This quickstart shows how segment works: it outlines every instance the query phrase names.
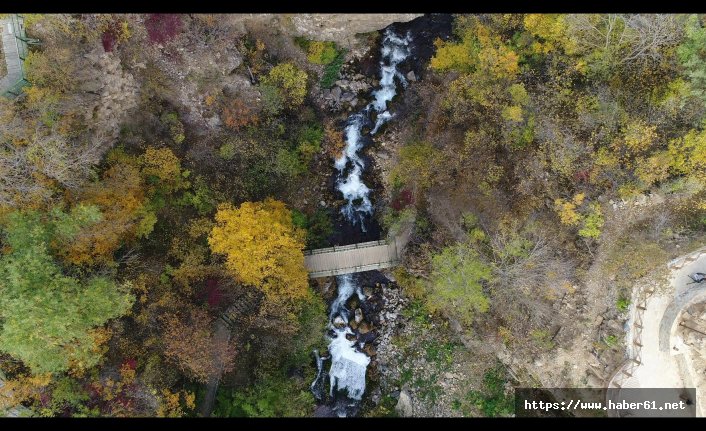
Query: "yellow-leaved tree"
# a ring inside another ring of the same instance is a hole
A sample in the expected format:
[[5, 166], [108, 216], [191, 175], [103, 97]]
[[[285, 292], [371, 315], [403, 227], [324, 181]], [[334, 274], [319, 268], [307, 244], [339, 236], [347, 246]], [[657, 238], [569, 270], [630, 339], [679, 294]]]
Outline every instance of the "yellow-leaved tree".
[[208, 241], [212, 252], [226, 255], [226, 266], [240, 282], [257, 287], [262, 290], [269, 300], [278, 302], [282, 300], [295, 300], [305, 298], [308, 292], [308, 284], [303, 252], [305, 236], [305, 232], [292, 224], [291, 212], [282, 202], [269, 198], [262, 202], [245, 202], [236, 209], [231, 204], [221, 204], [215, 217], [216, 223], [209, 236]]

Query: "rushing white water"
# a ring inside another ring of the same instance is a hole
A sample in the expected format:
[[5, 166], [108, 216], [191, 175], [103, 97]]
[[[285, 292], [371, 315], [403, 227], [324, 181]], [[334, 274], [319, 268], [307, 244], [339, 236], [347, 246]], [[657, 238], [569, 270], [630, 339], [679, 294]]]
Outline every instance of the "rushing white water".
[[344, 152], [335, 162], [335, 166], [339, 173], [337, 184], [338, 189], [343, 195], [347, 202], [342, 211], [347, 220], [354, 224], [360, 223], [361, 229], [365, 232], [364, 218], [372, 214], [372, 206], [369, 196], [370, 189], [363, 183], [361, 177], [365, 168], [365, 163], [358, 152], [364, 147], [364, 139], [363, 128], [371, 125], [370, 115], [375, 114], [375, 123], [369, 134], [374, 135], [382, 125], [389, 121], [393, 116], [387, 109], [387, 103], [393, 99], [397, 93], [397, 86], [395, 78], [406, 88], [407, 82], [403, 75], [397, 70], [397, 66], [409, 56], [411, 37], [409, 33], [404, 37], [399, 37], [388, 29], [385, 33], [382, 43], [382, 51], [380, 88], [373, 92], [374, 100], [367, 105], [363, 110], [351, 116], [345, 129], [346, 145]]
[[[364, 392], [366, 371], [370, 359], [366, 354], [355, 349], [355, 338], [348, 340], [345, 335], [354, 333], [347, 325], [350, 311], [346, 307], [346, 302], [353, 294], [357, 294], [360, 301], [365, 299], [360, 288], [354, 283], [352, 274], [348, 274], [337, 277], [338, 295], [331, 305], [330, 320], [330, 327], [335, 333], [328, 347], [331, 358], [331, 367], [329, 371], [330, 383], [330, 395], [339, 390], [345, 390], [349, 399], [360, 400]], [[337, 328], [333, 325], [333, 321], [339, 315], [347, 324], [341, 328]], [[345, 415], [345, 411], [339, 411], [338, 415]]]
[[[410, 55], [411, 36], [399, 37], [389, 29], [385, 32], [382, 44], [382, 51], [380, 87], [372, 92], [373, 100], [363, 110], [349, 117], [345, 131], [346, 146], [344, 152], [335, 162], [335, 167], [339, 171], [337, 187], [347, 201], [342, 211], [346, 218], [354, 225], [360, 224], [361, 231], [365, 232], [364, 218], [372, 214], [372, 206], [369, 196], [370, 190], [362, 181], [365, 163], [360, 154], [367, 140], [379, 130], [381, 126], [393, 118], [387, 107], [387, 103], [393, 99], [397, 93], [397, 81], [406, 87], [407, 82], [403, 75], [397, 70], [397, 66]], [[354, 331], [347, 324], [352, 311], [347, 309], [346, 304], [350, 297], [356, 294], [362, 304], [365, 299], [360, 287], [355, 282], [352, 273], [337, 277], [337, 298], [332, 302], [329, 316], [330, 342], [328, 349], [330, 354], [331, 366], [329, 372], [330, 389], [329, 394], [336, 401], [334, 409], [339, 416], [347, 416], [350, 407], [355, 407], [364, 394], [367, 367], [370, 362], [370, 357], [356, 348], [356, 337]], [[320, 389], [322, 384], [323, 359], [315, 352], [318, 370], [317, 377], [311, 387], [317, 398], [322, 398]], [[347, 393], [347, 398], [335, 398], [339, 390]], [[344, 322], [338, 321], [339, 329], [334, 323], [340, 318]], [[372, 128], [368, 133], [363, 131]]]

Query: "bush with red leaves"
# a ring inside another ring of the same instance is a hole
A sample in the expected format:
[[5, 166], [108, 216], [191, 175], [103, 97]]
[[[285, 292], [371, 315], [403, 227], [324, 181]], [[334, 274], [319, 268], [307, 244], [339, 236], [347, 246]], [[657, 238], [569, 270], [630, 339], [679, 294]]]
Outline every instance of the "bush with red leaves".
[[151, 14], [145, 21], [145, 25], [149, 38], [152, 43], [157, 43], [162, 44], [175, 37], [181, 29], [181, 17], [177, 14]]
[[103, 32], [101, 38], [102, 43], [105, 52], [112, 52], [114, 48], [117, 41], [117, 35], [115, 31], [111, 28]]
[[411, 190], [407, 189], [403, 189], [392, 199], [391, 206], [395, 211], [399, 211], [407, 207], [413, 202], [413, 198]]
[[135, 370], [137, 366], [137, 362], [135, 358], [127, 358], [129, 359], [125, 359], [122, 364], [123, 367], [126, 367], [132, 370]]
[[214, 308], [219, 306], [222, 302], [224, 298], [222, 290], [218, 286], [218, 280], [211, 278], [207, 280], [205, 289], [204, 293], [208, 303], [209, 307]]
[[590, 179], [590, 170], [581, 170], [574, 173], [574, 179], [576, 182], [587, 183]]

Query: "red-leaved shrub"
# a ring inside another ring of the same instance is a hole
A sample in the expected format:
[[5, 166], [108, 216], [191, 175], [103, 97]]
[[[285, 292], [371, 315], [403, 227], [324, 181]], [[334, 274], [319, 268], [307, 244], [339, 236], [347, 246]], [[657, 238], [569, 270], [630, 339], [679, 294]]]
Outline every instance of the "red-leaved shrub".
[[413, 202], [413, 198], [411, 190], [407, 189], [402, 189], [397, 195], [392, 198], [391, 206], [395, 211], [399, 211], [407, 207]]
[[208, 303], [209, 307], [216, 307], [221, 304], [224, 298], [222, 290], [218, 286], [218, 280], [213, 278], [209, 278], [206, 282], [205, 292], [206, 299]]
[[164, 43], [173, 38], [178, 34], [181, 29], [181, 17], [177, 14], [151, 14], [145, 21], [145, 26], [147, 30], [149, 38], [152, 43]]
[[112, 52], [115, 46], [117, 39], [117, 35], [115, 31], [111, 27], [111, 29], [104, 31], [101, 36], [102, 45], [103, 45], [105, 52]]

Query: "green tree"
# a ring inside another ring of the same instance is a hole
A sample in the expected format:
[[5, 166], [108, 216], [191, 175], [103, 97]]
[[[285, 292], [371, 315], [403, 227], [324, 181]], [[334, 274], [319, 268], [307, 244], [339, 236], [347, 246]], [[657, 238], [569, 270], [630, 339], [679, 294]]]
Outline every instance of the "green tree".
[[583, 225], [578, 233], [580, 237], [598, 239], [601, 233], [601, 229], [604, 224], [604, 218], [601, 211], [600, 203], [594, 202], [589, 205], [590, 212], [583, 218]]
[[414, 185], [419, 188], [423, 189], [427, 188], [432, 184], [434, 177], [434, 170], [438, 165], [441, 159], [441, 153], [429, 143], [421, 142], [403, 146], [399, 149], [399, 160], [392, 172], [392, 181], [407, 185]]
[[483, 283], [492, 280], [492, 268], [484, 263], [477, 252], [466, 244], [460, 244], [446, 248], [432, 258], [431, 290], [429, 296], [429, 303], [432, 309], [444, 311], [457, 318], [467, 325], [471, 324], [476, 313], [483, 313], [489, 310], [490, 301], [483, 291]]
[[[82, 369], [95, 365], [101, 357], [100, 341], [105, 338], [99, 329], [107, 320], [126, 314], [135, 298], [111, 279], [101, 276], [80, 279], [65, 275], [49, 253], [48, 245], [58, 231], [65, 234], [77, 231], [77, 227], [68, 227], [66, 217], [59, 217], [59, 222], [43, 219], [41, 214], [35, 211], [11, 213], [4, 228], [5, 240], [9, 250], [0, 259], [0, 349], [25, 363], [35, 373], [57, 373], [72, 369]], [[77, 223], [83, 223], [86, 217], [77, 219]]]
[[692, 94], [697, 96], [706, 101], [706, 30], [701, 25], [698, 16], [694, 14], [689, 16], [685, 25], [685, 37], [683, 41], [677, 49], [677, 54], [681, 64], [684, 69], [690, 81]]
[[261, 79], [264, 86], [270, 86], [276, 88], [288, 107], [294, 108], [302, 104], [306, 95], [307, 73], [299, 69], [291, 63], [281, 63], [272, 68], [268, 74]]
[[321, 148], [321, 143], [324, 136], [324, 131], [318, 126], [307, 125], [300, 129], [297, 135], [297, 150], [303, 163], [308, 165], [316, 153], [320, 152]]
[[322, 65], [326, 65], [332, 62], [338, 54], [335, 42], [312, 41], [308, 43], [307, 58], [310, 62]]
[[296, 380], [287, 377], [279, 373], [263, 376], [258, 382], [244, 390], [240, 389], [221, 389], [217, 396], [214, 417], [304, 417], [309, 415], [315, 404], [313, 396], [309, 390], [298, 385]]

